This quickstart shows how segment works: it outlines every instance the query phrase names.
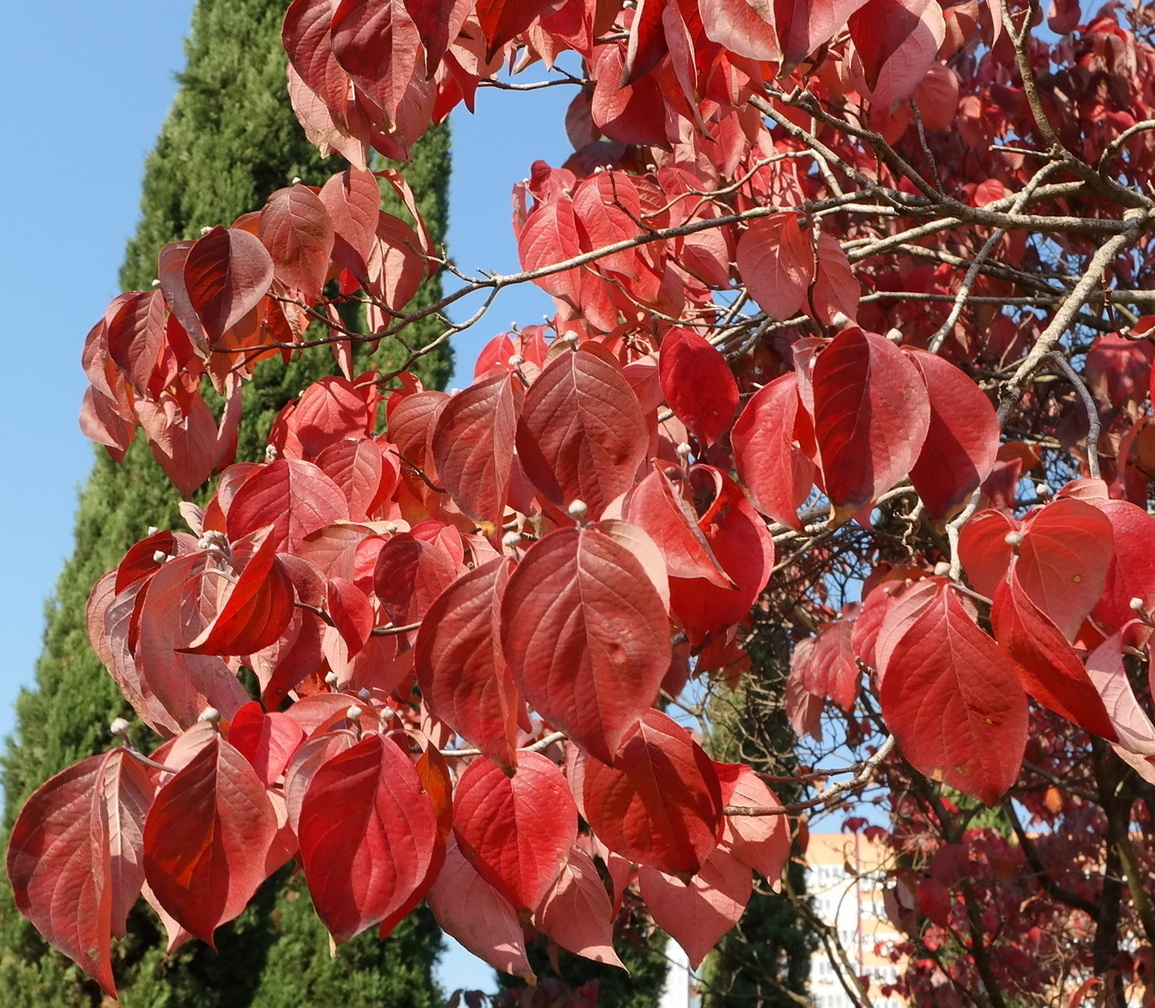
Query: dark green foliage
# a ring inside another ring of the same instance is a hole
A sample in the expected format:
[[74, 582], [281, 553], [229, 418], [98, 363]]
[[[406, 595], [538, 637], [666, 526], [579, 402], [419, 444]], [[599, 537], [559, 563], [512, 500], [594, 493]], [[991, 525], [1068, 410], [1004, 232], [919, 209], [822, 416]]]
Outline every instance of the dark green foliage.
[[[784, 1008], [798, 1004], [797, 997], [806, 993], [812, 955], [818, 941], [785, 895], [770, 892], [760, 879], [740, 924], [725, 936], [703, 965], [703, 1005], [707, 1008], [741, 1008], [745, 1006]], [[786, 676], [789, 670], [789, 638], [785, 627], [759, 623], [746, 647], [754, 664], [738, 691], [717, 695], [710, 707], [715, 726], [714, 755], [720, 760], [745, 762], [760, 772], [783, 778], [795, 773], [794, 733], [786, 717], [784, 702]], [[793, 860], [788, 869], [790, 886], [799, 899], [805, 895], [805, 881], [803, 867]], [[800, 788], [796, 785], [774, 784], [776, 794], [784, 803], [798, 800]]]
[[[279, 33], [286, 0], [199, 0], [194, 11], [181, 87], [146, 168], [140, 222], [119, 275], [125, 289], [148, 289], [156, 273], [156, 253], [168, 241], [198, 236], [202, 227], [229, 223], [296, 178], [317, 185], [345, 165], [336, 159], [322, 160], [307, 142], [288, 105]], [[442, 940], [426, 909], [405, 920], [386, 944], [370, 933], [343, 947], [340, 960], [329, 959], [328, 941], [297, 881], [267, 884], [252, 909], [218, 933], [218, 953], [196, 942], [168, 957], [148, 910], [135, 912], [129, 937], [116, 951], [124, 1003], [132, 1008], [229, 1008], [287, 1008], [304, 1004], [421, 1008], [439, 1003], [431, 971]], [[74, 552], [65, 564], [47, 612], [47, 627], [34, 690], [24, 690], [17, 702], [17, 727], [3, 757], [4, 841], [19, 808], [33, 788], [64, 767], [109, 746], [108, 725], [117, 716], [132, 717], [86, 640], [85, 609], [90, 588], [150, 526], [183, 528], [176, 509], [179, 497], [139, 439], [119, 467], [101, 450], [79, 499]], [[45, 946], [14, 909], [11, 891], [0, 885], [0, 1005], [61, 1008], [101, 1005], [100, 991], [78, 969]], [[247, 388], [237, 458], [259, 461], [273, 415], [314, 379], [333, 370], [332, 354], [322, 348], [290, 363], [265, 362]], [[445, 224], [449, 136], [441, 128], [419, 143], [407, 174], [435, 241], [442, 242]], [[446, 354], [421, 361], [421, 376], [429, 386], [443, 385], [450, 368]], [[384, 343], [372, 363], [360, 354], [359, 366], [389, 368], [402, 359], [398, 347]], [[426, 343], [435, 332], [406, 332], [409, 344]], [[440, 295], [435, 281], [418, 296], [421, 305]]]

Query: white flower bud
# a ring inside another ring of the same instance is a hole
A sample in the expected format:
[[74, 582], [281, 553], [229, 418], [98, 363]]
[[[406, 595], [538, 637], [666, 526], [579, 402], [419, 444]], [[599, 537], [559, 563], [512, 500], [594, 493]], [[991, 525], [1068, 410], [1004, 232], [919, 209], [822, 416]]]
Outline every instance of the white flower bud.
[[1132, 610], [1141, 611], [1144, 607], [1144, 600], [1138, 597], [1134, 597], [1129, 600], [1129, 605]]
[[200, 229], [201, 236], [205, 236], [213, 230], [212, 226], [205, 226]]
[[130, 722], [126, 719], [121, 717], [117, 717], [110, 723], [109, 728], [110, 733], [115, 736], [119, 736], [125, 733], [130, 728]]
[[588, 506], [581, 499], [576, 499], [567, 506], [567, 513], [577, 521], [584, 521], [588, 513]]
[[677, 445], [676, 450], [677, 454], [685, 460], [689, 458], [692, 452], [691, 446], [687, 442], [682, 442]]
[[521, 534], [515, 531], [510, 531], [503, 536], [502, 543], [503, 547], [510, 549], [516, 548], [520, 545], [522, 538]]
[[158, 527], [154, 526], [149, 526], [147, 530], [147, 536], [151, 537], [159, 531]]
[[157, 550], [153, 552], [152, 558], [155, 563], [162, 564], [168, 560], [169, 558], [168, 554], [162, 550]]
[[371, 691], [367, 688], [363, 688], [358, 691], [358, 698], [364, 701], [368, 701], [371, 697]]
[[204, 708], [197, 718], [198, 722], [206, 722], [213, 723], [219, 721], [221, 716], [219, 711], [212, 706]]
[[509, 357], [507, 362], [509, 366], [516, 368], [525, 362], [523, 356], [519, 354], [514, 354]]
[[392, 535], [397, 533], [398, 527], [395, 523], [389, 522], [383, 526], [383, 530], [385, 534]]
[[896, 328], [890, 328], [886, 334], [886, 339], [896, 344], [900, 344], [903, 340], [903, 334]]
[[274, 445], [268, 444], [265, 449], [265, 463], [271, 463], [277, 460], [278, 454], [277, 448]]
[[1036, 485], [1035, 490], [1038, 497], [1042, 499], [1049, 498], [1053, 493], [1052, 489], [1045, 483], [1040, 482]]
[[944, 577], [949, 575], [951, 568], [950, 562], [940, 561], [935, 565], [934, 572], [935, 576]]
[[299, 176], [294, 176], [292, 180], [292, 184], [295, 185], [300, 184], [302, 181]]
[[1022, 533], [1018, 531], [1013, 531], [1006, 534], [1004, 538], [1005, 543], [1012, 546], [1017, 546], [1022, 542], [1024, 537]]
[[353, 721], [357, 721], [361, 718], [363, 711], [361, 707], [353, 705], [346, 709], [345, 714], [346, 718]]
[[580, 338], [579, 335], [576, 331], [570, 330], [561, 335], [560, 340], [561, 342], [571, 344], [576, 344]]
[[154, 278], [151, 282], [151, 286], [155, 288], [160, 286], [160, 282], [159, 278]]
[[336, 686], [339, 680], [338, 676], [335, 672], [331, 671], [325, 675], [324, 682], [331, 687]]

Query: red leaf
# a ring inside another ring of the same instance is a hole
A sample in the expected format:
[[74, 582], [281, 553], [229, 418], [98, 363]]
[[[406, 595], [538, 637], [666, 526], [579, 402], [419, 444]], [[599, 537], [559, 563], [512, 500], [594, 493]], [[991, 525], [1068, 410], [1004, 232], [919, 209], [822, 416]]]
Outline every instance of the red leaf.
[[935, 63], [939, 48], [945, 38], [945, 24], [941, 7], [932, 0], [869, 0], [850, 17], [849, 24], [851, 36], [864, 71], [867, 96], [884, 115], [897, 104], [910, 99]]
[[[566, 198], [556, 198], [534, 207], [518, 236], [518, 252], [522, 268], [527, 271], [536, 271], [575, 257], [583, 251], [572, 202]], [[534, 279], [534, 283], [548, 293], [576, 305], [581, 303], [582, 276], [576, 267], [553, 273]]]
[[379, 553], [374, 574], [375, 591], [389, 617], [395, 625], [402, 626], [422, 621], [435, 599], [457, 579], [458, 568], [444, 551], [431, 543], [416, 539], [410, 533], [400, 533], [389, 540]]
[[755, 506], [768, 517], [801, 531], [797, 511], [813, 487], [815, 468], [796, 438], [796, 426], [801, 422], [809, 427], [810, 417], [800, 408], [797, 373], [791, 372], [772, 381], [750, 398], [734, 425], [731, 438], [737, 470]]
[[650, 473], [627, 494], [621, 511], [625, 520], [643, 530], [660, 549], [670, 576], [684, 578], [703, 578], [719, 588], [731, 588], [733, 583], [718, 561], [697, 522], [697, 518], [690, 506], [666, 473], [657, 469]]
[[815, 276], [815, 256], [810, 232], [801, 230], [797, 213], [784, 212], [753, 220], [738, 239], [736, 257], [738, 270], [751, 296], [766, 314], [779, 321], [784, 321], [794, 316], [805, 304], [808, 289]]
[[210, 342], [217, 342], [234, 326], [254, 310], [268, 291], [274, 276], [273, 263], [268, 251], [256, 236], [242, 230], [216, 227], [189, 247], [183, 266], [183, 279], [189, 301]]
[[985, 393], [957, 367], [937, 356], [920, 350], [906, 349], [907, 355], [921, 372], [929, 394], [930, 419], [926, 438], [917, 460], [910, 470], [911, 479], [931, 518], [943, 524], [960, 510], [993, 469], [999, 445], [999, 425], [994, 409]]
[[500, 524], [505, 511], [505, 503], [514, 461], [514, 447], [518, 415], [524, 396], [520, 380], [515, 374], [505, 373], [488, 378], [454, 395], [439, 414], [431, 439], [431, 447], [439, 479], [466, 515]]
[[255, 700], [241, 708], [231, 720], [228, 730], [228, 742], [241, 753], [252, 766], [265, 786], [270, 788], [281, 777], [293, 756], [305, 738], [305, 732], [297, 722], [286, 713], [265, 713]]
[[144, 832], [146, 878], [158, 901], [187, 930], [211, 945], [216, 928], [241, 914], [271, 870], [266, 857], [277, 834], [276, 815], [257, 773], [236, 749], [216, 736], [160, 789], [146, 820]]
[[774, 22], [777, 28], [782, 51], [782, 74], [803, 62], [812, 53], [842, 30], [855, 10], [862, 6], [865, 0], [774, 0]]
[[294, 459], [280, 459], [253, 472], [238, 489], [228, 509], [226, 527], [230, 539], [234, 541], [268, 525], [273, 526], [268, 539], [278, 552], [293, 552], [308, 535], [347, 516], [347, 505], [341, 489], [313, 463]]
[[798, 676], [800, 684], [813, 694], [831, 699], [846, 713], [852, 710], [856, 699], [859, 672], [852, 643], [853, 624], [848, 621], [838, 621], [821, 627], [816, 636], [798, 641], [791, 657], [791, 671]]
[[[247, 655], [274, 644], [286, 629], [293, 614], [296, 597], [292, 581], [277, 556], [272, 537], [268, 536], [246, 564], [235, 584], [231, 588], [218, 614], [182, 651], [192, 654], [214, 655]], [[206, 572], [209, 577], [219, 576], [216, 571]]]
[[782, 59], [775, 26], [768, 20], [747, 0], [713, 0], [700, 5], [702, 23], [707, 38], [742, 56], [761, 61], [778, 62]]
[[638, 874], [641, 894], [656, 923], [676, 941], [687, 954], [691, 968], [695, 970], [717, 943], [741, 919], [752, 892], [752, 871], [719, 848], [712, 853], [695, 876], [686, 884], [652, 867], [641, 865]]
[[429, 607], [415, 643], [415, 671], [422, 695], [439, 718], [496, 764], [510, 771], [517, 764], [515, 744], [519, 709], [522, 705], [501, 650], [498, 623], [501, 599], [512, 562], [503, 556], [473, 570], [454, 582]]
[[959, 553], [967, 578], [975, 589], [987, 598], [992, 600], [1000, 582], [1005, 578], [1014, 553], [1014, 547], [1005, 539], [1009, 534], [1018, 531], [1019, 523], [1002, 512], [994, 510], [985, 510], [977, 513], [962, 527], [959, 543]]
[[399, 746], [377, 734], [367, 735], [355, 746], [328, 759], [313, 775], [301, 805], [299, 831], [302, 863], [316, 911], [338, 945], [381, 921], [390, 929], [422, 897], [431, 880], [426, 876], [440, 854], [438, 819], [411, 761]]
[[141, 862], [141, 829], [153, 788], [144, 767], [121, 749], [111, 753], [95, 755], [58, 773], [34, 792], [22, 808], [13, 827], [7, 854], [7, 869], [17, 907], [51, 945], [75, 961], [111, 997], [117, 997], [110, 959], [111, 934], [123, 935], [126, 915], [139, 894], [145, 876]]
[[711, 760], [685, 729], [660, 712], [649, 708], [635, 731], [625, 739], [611, 766], [596, 758], [586, 760], [581, 782], [583, 814], [597, 836], [610, 849], [634, 861], [675, 875], [696, 873], [720, 839], [722, 825], [722, 798], [717, 773]]
[[406, 0], [406, 7], [416, 26], [427, 52], [426, 59], [428, 68], [437, 68], [448, 48], [457, 38], [466, 19], [473, 9], [472, 0]]
[[451, 836], [446, 852], [444, 867], [428, 894], [429, 904], [440, 926], [472, 953], [502, 972], [521, 977], [530, 983], [537, 982], [526, 955], [522, 924], [514, 908], [482, 878], [458, 848], [455, 840]]
[[565, 731], [581, 749], [610, 762], [623, 738], [652, 703], [671, 660], [669, 621], [657, 592], [641, 564], [623, 545], [596, 529], [556, 529], [530, 549], [509, 580], [502, 603], [502, 646], [511, 671], [524, 696], [544, 718]]
[[821, 457], [826, 492], [834, 508], [832, 521], [836, 524], [855, 514], [910, 471], [918, 456], [929, 427], [930, 409], [926, 386], [919, 372], [899, 349], [883, 337], [854, 328], [841, 332], [819, 355], [813, 369], [815, 432]]
[[739, 402], [737, 382], [720, 352], [699, 334], [685, 328], [672, 328], [663, 336], [659, 359], [659, 372], [662, 390], [667, 403], [676, 415], [705, 446], [712, 445], [728, 430]]
[[671, 577], [670, 582], [671, 608], [681, 622], [693, 648], [697, 649], [714, 637], [721, 635], [743, 619], [768, 582], [774, 563], [774, 544], [765, 523], [745, 498], [737, 484], [718, 469], [698, 464], [690, 472], [694, 497], [706, 502], [706, 512], [699, 519], [699, 525], [717, 560], [734, 584], [734, 588], [720, 588], [702, 578], [690, 579]]
[[1047, 707], [1090, 732], [1112, 741], [1116, 741], [1116, 734], [1102, 701], [1077, 654], [1054, 623], [1037, 607], [1019, 583], [1016, 573], [1013, 569], [1008, 579], [998, 584], [991, 612], [991, 619], [996, 638], [1013, 662], [1021, 683], [1028, 694]]
[[381, 200], [381, 193], [377, 179], [370, 171], [350, 168], [339, 174], [331, 176], [322, 187], [320, 197], [334, 230], [333, 258], [363, 281], [367, 274], [368, 264], [376, 240]]
[[511, 777], [488, 759], [473, 760], [459, 779], [454, 800], [454, 829], [460, 849], [481, 875], [518, 910], [533, 910], [554, 883], [577, 836], [577, 809], [562, 773], [554, 763], [539, 753], [530, 751], [519, 754], [516, 771]]
[[544, 897], [534, 916], [535, 926], [559, 945], [574, 954], [594, 961], [626, 968], [613, 949], [614, 909], [605, 885], [592, 858], [579, 848], [573, 847], [554, 884]]
[[564, 508], [577, 499], [587, 504], [590, 519], [598, 518], [608, 503], [631, 487], [650, 443], [639, 403], [620, 370], [595, 353], [581, 350], [560, 354], [544, 370], [528, 391], [518, 429], [517, 452], [527, 476], [548, 500]]
[[[727, 815], [724, 820], [723, 843], [735, 860], [757, 871], [776, 889], [789, 860], [792, 842], [789, 818], [784, 815]], [[770, 808], [780, 806], [780, 800], [749, 766], [738, 764], [716, 764], [724, 807]]]
[[1028, 715], [1025, 695], [1002, 649], [974, 623], [953, 587], [942, 581], [933, 600], [915, 616], [891, 650], [883, 674], [880, 696], [883, 714], [905, 757], [924, 775], [947, 784], [990, 805], [996, 804], [1016, 780], [1026, 744]]
[[328, 274], [335, 233], [324, 202], [314, 190], [300, 183], [278, 190], [269, 196], [259, 218], [257, 235], [272, 257], [275, 277], [291, 289], [298, 290], [307, 300], [319, 296]]
[[1130, 604], [1132, 599], [1139, 598], [1150, 613], [1155, 607], [1155, 551], [1151, 548], [1155, 540], [1155, 519], [1140, 507], [1126, 501], [1106, 500], [1094, 505], [1106, 515], [1111, 524], [1113, 557], [1108, 570], [1102, 594], [1091, 615], [1113, 633], [1119, 630], [1136, 615]]
[[155, 381], [153, 377], [170, 378], [171, 374], [164, 374], [162, 369], [168, 349], [165, 341], [166, 331], [165, 303], [161, 292], [155, 289], [148, 292], [128, 294], [116, 311], [107, 318], [106, 334], [108, 354], [136, 390], [156, 395], [168, 384], [168, 380]]
[[526, 30], [540, 13], [545, 5], [542, 0], [479, 0], [476, 4], [476, 14], [484, 33], [487, 45], [486, 59], [491, 59], [498, 49], [515, 36]]
[[1018, 583], [1029, 598], [1062, 632], [1069, 642], [1074, 640], [1080, 626], [1102, 595], [1108, 570], [1114, 555], [1111, 523], [1098, 507], [1072, 497], [1055, 500], [1031, 513], [1023, 523], [1022, 537], [1014, 567]]
[[332, 50], [341, 66], [361, 89], [374, 101], [389, 122], [396, 123], [399, 109], [415, 77], [425, 74], [424, 49], [416, 26], [403, 0], [342, 0], [333, 7], [331, 30]]

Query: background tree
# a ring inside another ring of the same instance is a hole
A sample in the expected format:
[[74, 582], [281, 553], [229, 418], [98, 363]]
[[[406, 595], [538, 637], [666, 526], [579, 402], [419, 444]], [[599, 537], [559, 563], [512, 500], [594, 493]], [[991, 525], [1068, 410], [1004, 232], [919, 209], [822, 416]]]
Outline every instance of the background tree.
[[[296, 178], [318, 183], [340, 167], [336, 158], [322, 158], [305, 138], [288, 102], [280, 31], [285, 5], [281, 0], [199, 0], [194, 8], [179, 91], [145, 168], [139, 225], [127, 248], [119, 279], [126, 290], [150, 290], [157, 273], [157, 252], [167, 241], [197, 237], [204, 227], [229, 222]], [[138, 912], [121, 955], [131, 977], [124, 996], [130, 1005], [298, 1005], [309, 1000], [356, 1005], [432, 1005], [436, 1000], [432, 969], [443, 939], [424, 908], [401, 926], [387, 944], [364, 937], [335, 961], [302, 887], [280, 875], [214, 951], [190, 945], [170, 958], [155, 920]], [[141, 440], [119, 466], [101, 449], [78, 503], [74, 549], [61, 574], [48, 612], [44, 649], [37, 668], [37, 689], [22, 692], [17, 705], [17, 727], [4, 755], [5, 838], [19, 806], [42, 778], [106, 746], [111, 720], [132, 714], [88, 643], [84, 613], [90, 587], [149, 527], [173, 525], [180, 496]], [[0, 980], [13, 1003], [61, 1006], [99, 1004], [99, 988], [53, 954], [16, 912], [6, 887], [1, 898]], [[296, 358], [288, 367], [261, 367], [246, 391], [246, 415], [238, 433], [238, 458], [261, 459], [271, 417], [303, 388], [334, 369], [333, 356], [322, 349]], [[430, 132], [416, 147], [407, 174], [435, 241], [444, 241], [449, 163], [447, 129]], [[447, 354], [432, 356], [420, 374], [433, 387], [443, 385], [450, 371]], [[436, 300], [441, 290], [434, 277], [419, 297]]]
[[[1044, 36], [1036, 5], [875, 0], [802, 13], [738, 0], [450, 6], [295, 1], [285, 22], [295, 106], [313, 138], [354, 162], [317, 193], [299, 185], [236, 226], [166, 250], [159, 292], [129, 297], [88, 338], [87, 429], [118, 453], [139, 427], [159, 447], [206, 415], [189, 383], [207, 375], [230, 396], [253, 362], [312, 344], [357, 342], [335, 312], [356, 302], [371, 316], [371, 342], [397, 339], [408, 367], [423, 358], [406, 327], [436, 316], [445, 341], [462, 329], [443, 313], [463, 297], [534, 281], [555, 298], [555, 318], [496, 338], [483, 350], [471, 386], [451, 396], [419, 390], [405, 371], [321, 380], [273, 422], [274, 459], [229, 468], [205, 510], [184, 509], [189, 529], [146, 538], [92, 592], [91, 633], [143, 720], [168, 740], [149, 767], [124, 746], [66, 769], [30, 798], [15, 826], [7, 863], [21, 910], [112, 992], [108, 936], [139, 891], [205, 940], [253, 898], [270, 867], [294, 856], [335, 943], [396, 919], [426, 894], [440, 923], [498, 968], [529, 979], [525, 922], [581, 956], [614, 963], [610, 926], [630, 893], [699, 963], [744, 913], [755, 878], [781, 880], [794, 836], [786, 818], [859, 800], [882, 804], [890, 830], [855, 813], [846, 822], [895, 848], [885, 912], [910, 938], [904, 988], [923, 1000], [988, 1008], [1093, 996], [1113, 1005], [1144, 983], [1155, 923], [1144, 888], [1155, 738], [1147, 647], [1155, 619], [1149, 443], [1152, 163], [1150, 12], [1054, 6]], [[530, 85], [577, 87], [566, 123], [578, 149], [562, 168], [537, 162], [513, 195], [522, 273], [468, 277], [438, 305], [412, 306], [416, 281], [441, 261], [418, 227], [378, 214], [367, 150], [403, 155], [428, 126], [512, 68], [552, 67], [571, 48], [583, 64]], [[739, 763], [707, 750], [716, 718], [701, 692], [781, 702], [799, 738], [794, 802], [775, 794], [751, 763], [781, 749], [778, 725]], [[762, 624], [792, 663], [784, 688], [748, 669]], [[826, 932], [852, 1001], [870, 1003], [869, 985]], [[87, 914], [52, 913], [53, 899], [89, 881]], [[979, 820], [977, 806], [1003, 806], [1014, 842]], [[192, 453], [167, 460], [178, 484], [206, 461]], [[249, 701], [232, 672], [252, 669], [264, 702]], [[46, 845], [70, 856], [70, 871], [53, 872]], [[140, 870], [110, 871], [111, 847]], [[306, 319], [327, 321], [317, 341], [302, 335]], [[695, 733], [660, 708], [701, 719]]]

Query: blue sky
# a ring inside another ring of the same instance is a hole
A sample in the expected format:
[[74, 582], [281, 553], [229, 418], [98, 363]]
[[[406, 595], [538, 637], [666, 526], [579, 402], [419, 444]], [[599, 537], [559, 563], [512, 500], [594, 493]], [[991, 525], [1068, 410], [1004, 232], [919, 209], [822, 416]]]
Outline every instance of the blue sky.
[[[6, 561], [0, 581], [0, 637], [5, 644], [0, 676], [0, 734], [8, 735], [14, 724], [12, 704], [21, 686], [30, 684], [41, 644], [44, 606], [71, 546], [76, 496], [92, 463], [92, 450], [79, 431], [76, 420], [85, 383], [78, 360], [85, 335], [117, 292], [116, 277], [126, 240], [136, 225], [143, 165], [176, 90], [174, 75], [183, 65], [182, 39], [188, 29], [192, 0], [146, 3], [141, 0], [63, 0], [37, 9], [34, 25], [17, 31], [0, 65], [6, 132], [6, 201], [0, 262], [10, 299], [4, 352], [9, 368], [0, 402], [1, 459], [8, 478], [0, 497], [0, 518]], [[460, 269], [514, 272], [518, 263], [510, 228], [510, 190], [537, 157], [558, 165], [569, 153], [562, 122], [569, 89], [551, 88], [529, 93], [481, 92], [477, 116], [455, 115], [449, 246]], [[513, 321], [534, 323], [550, 310], [549, 298], [535, 290], [504, 291], [477, 332], [458, 341], [459, 384], [467, 384], [478, 347]], [[473, 971], [456, 955], [447, 962], [443, 981], [449, 988], [477, 983], [490, 988], [487, 970]]]

